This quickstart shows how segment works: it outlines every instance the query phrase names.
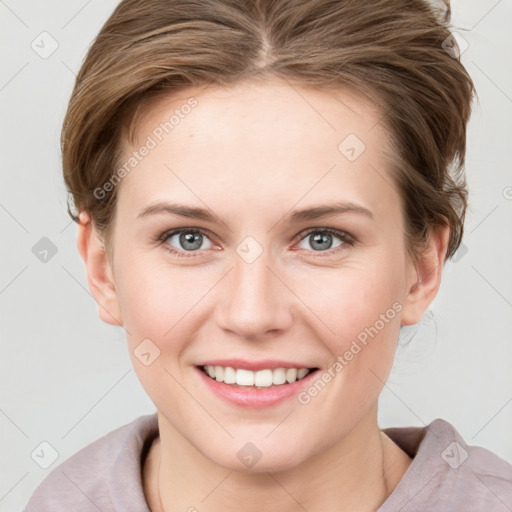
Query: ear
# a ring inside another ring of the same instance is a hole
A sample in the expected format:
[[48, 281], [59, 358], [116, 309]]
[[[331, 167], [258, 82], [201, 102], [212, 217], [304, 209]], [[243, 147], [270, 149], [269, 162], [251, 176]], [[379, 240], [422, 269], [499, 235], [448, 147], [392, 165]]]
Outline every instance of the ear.
[[408, 284], [409, 290], [403, 305], [401, 325], [413, 325], [420, 321], [423, 315], [436, 296], [440, 286], [442, 273], [449, 237], [449, 226], [442, 226], [431, 234], [427, 248], [423, 252], [419, 260], [416, 264], [411, 263], [408, 279]]
[[80, 254], [85, 264], [88, 280], [89, 288], [98, 305], [98, 313], [101, 320], [110, 325], [119, 326], [123, 325], [122, 317], [113, 277], [113, 273], [109, 263], [104, 245], [101, 241], [88, 213], [84, 211], [79, 214], [79, 222], [77, 240], [77, 246]]

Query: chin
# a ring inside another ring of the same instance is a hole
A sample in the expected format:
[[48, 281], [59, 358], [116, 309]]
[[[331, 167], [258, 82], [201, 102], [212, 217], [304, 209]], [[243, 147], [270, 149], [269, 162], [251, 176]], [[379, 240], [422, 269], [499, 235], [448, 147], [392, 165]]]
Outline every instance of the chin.
[[302, 454], [298, 454], [292, 446], [287, 450], [266, 449], [260, 450], [253, 444], [248, 442], [243, 444], [240, 448], [235, 448], [235, 458], [225, 452], [221, 453], [216, 453], [209, 457], [212, 462], [228, 470], [240, 473], [253, 474], [284, 471], [291, 469], [301, 464], [307, 458]]

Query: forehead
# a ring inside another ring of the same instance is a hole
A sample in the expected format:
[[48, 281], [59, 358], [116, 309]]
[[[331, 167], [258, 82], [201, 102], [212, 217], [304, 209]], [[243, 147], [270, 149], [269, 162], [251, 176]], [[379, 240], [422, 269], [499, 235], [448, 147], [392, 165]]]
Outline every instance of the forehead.
[[293, 85], [285, 82], [258, 82], [252, 81], [229, 87], [210, 86], [186, 89], [176, 94], [159, 98], [145, 105], [135, 127], [135, 138], [131, 144], [126, 137], [122, 143], [123, 164], [143, 146], [151, 147], [124, 178], [121, 189], [127, 189], [120, 200], [140, 205], [149, 198], [164, 199], [170, 194], [185, 195], [196, 203], [202, 197], [212, 199], [212, 194], [227, 188], [235, 203], [236, 198], [258, 200], [263, 208], [265, 201], [277, 200], [292, 204], [307, 194], [312, 200], [314, 196], [329, 194], [333, 199], [339, 192], [361, 200], [384, 199], [386, 195], [396, 202], [396, 191], [389, 190], [391, 181], [385, 179], [386, 165], [381, 153], [388, 140], [379, 109], [369, 101], [352, 92], [339, 89], [324, 90]]
[[[280, 133], [280, 140], [274, 142], [282, 144], [306, 137], [314, 139], [318, 136], [323, 143], [336, 142], [347, 129], [357, 132], [362, 139], [370, 139], [369, 133], [383, 120], [378, 107], [363, 96], [347, 89], [335, 88], [317, 88], [300, 86], [277, 79], [269, 80], [260, 79], [240, 83], [229, 87], [212, 84], [202, 87], [190, 87], [177, 93], [151, 99], [145, 103], [135, 128], [137, 139], [155, 131], [157, 139], [160, 123], [165, 124], [170, 118], [169, 114], [175, 113], [171, 122], [173, 139], [179, 140], [180, 136], [193, 136], [206, 142], [227, 136], [233, 140], [261, 142], [269, 144], [267, 132], [286, 127], [286, 131]], [[192, 97], [195, 104], [190, 107]]]

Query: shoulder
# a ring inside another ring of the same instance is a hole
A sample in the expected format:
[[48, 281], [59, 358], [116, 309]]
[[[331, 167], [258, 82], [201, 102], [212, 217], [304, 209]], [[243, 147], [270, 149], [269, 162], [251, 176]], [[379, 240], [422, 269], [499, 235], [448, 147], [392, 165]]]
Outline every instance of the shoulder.
[[25, 512], [41, 512], [49, 510], [56, 512], [73, 510], [90, 511], [101, 510], [105, 512], [116, 510], [131, 510], [143, 512], [149, 512], [144, 497], [141, 478], [142, 458], [152, 441], [158, 434], [157, 414], [140, 417], [130, 423], [111, 432], [83, 448], [58, 466], [46, 477], [33, 494], [25, 508]]
[[465, 512], [487, 510], [508, 512], [512, 509], [512, 465], [483, 447], [468, 445], [454, 427], [448, 422], [442, 419], [436, 419], [425, 427], [392, 428], [383, 430], [390, 438], [413, 458], [413, 462], [393, 492], [380, 508], [378, 512], [386, 512], [399, 509], [403, 512], [436, 510], [451, 511], [465, 510]]

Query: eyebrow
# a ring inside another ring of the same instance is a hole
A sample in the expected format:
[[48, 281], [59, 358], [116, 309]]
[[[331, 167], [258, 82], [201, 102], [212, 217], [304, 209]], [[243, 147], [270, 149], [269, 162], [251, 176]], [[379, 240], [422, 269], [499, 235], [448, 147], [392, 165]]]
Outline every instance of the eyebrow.
[[[294, 210], [286, 214], [283, 218], [284, 222], [294, 224], [311, 220], [316, 220], [331, 215], [350, 213], [355, 213], [364, 215], [371, 219], [375, 218], [373, 214], [369, 209], [351, 202], [338, 202], [333, 204], [321, 205], [300, 210]], [[150, 205], [145, 208], [138, 214], [137, 218], [142, 218], [153, 215], [162, 214], [170, 214], [214, 223], [225, 224], [218, 216], [208, 209], [193, 207], [181, 204], [162, 202], [158, 202]]]

